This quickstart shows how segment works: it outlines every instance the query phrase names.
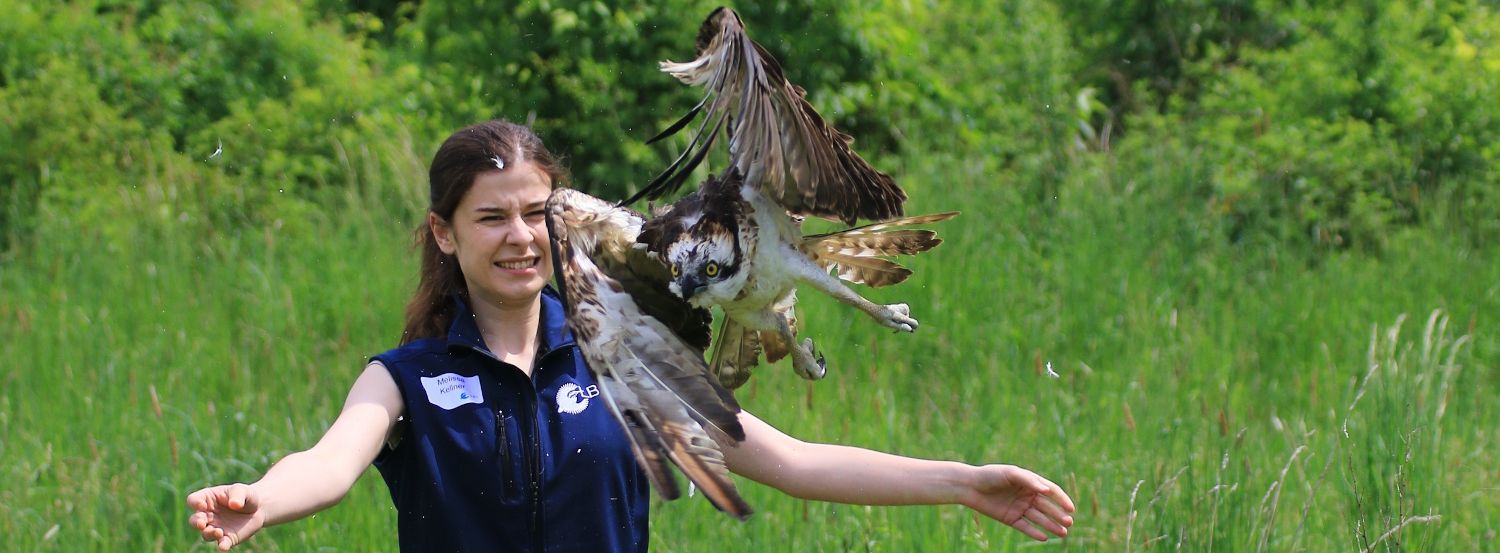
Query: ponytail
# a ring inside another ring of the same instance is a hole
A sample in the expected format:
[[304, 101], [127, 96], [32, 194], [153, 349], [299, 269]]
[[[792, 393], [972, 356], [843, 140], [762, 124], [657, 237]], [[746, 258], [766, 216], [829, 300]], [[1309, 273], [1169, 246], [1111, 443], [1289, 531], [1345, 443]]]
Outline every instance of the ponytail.
[[467, 287], [455, 256], [443, 253], [437, 243], [427, 219], [423, 218], [420, 226], [416, 229], [414, 246], [420, 251], [419, 283], [415, 292], [405, 309], [405, 327], [400, 341], [402, 345], [418, 339], [445, 336], [454, 316], [454, 305], [451, 298], [456, 296], [467, 300]]

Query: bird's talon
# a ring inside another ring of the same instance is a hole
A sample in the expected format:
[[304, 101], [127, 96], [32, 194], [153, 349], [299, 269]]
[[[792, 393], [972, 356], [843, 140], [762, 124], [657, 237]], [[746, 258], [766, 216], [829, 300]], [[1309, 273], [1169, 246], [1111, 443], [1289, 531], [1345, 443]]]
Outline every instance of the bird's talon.
[[806, 338], [799, 349], [803, 355], [797, 356], [794, 360], [794, 367], [799, 375], [808, 380], [818, 380], [826, 376], [826, 361], [824, 355], [815, 348], [811, 338]]
[[919, 323], [910, 316], [910, 310], [908, 304], [892, 304], [885, 306], [884, 321], [885, 325], [898, 331], [902, 331], [910, 333], [915, 331]]

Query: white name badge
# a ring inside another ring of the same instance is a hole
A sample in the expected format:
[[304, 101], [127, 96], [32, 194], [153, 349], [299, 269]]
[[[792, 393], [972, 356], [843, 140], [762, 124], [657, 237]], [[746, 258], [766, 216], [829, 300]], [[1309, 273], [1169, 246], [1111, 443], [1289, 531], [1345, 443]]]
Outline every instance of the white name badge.
[[482, 390], [479, 378], [475, 376], [464, 376], [451, 373], [447, 373], [436, 377], [421, 377], [421, 381], [424, 387], [430, 402], [446, 410], [452, 410], [460, 405], [472, 403], [479, 404], [483, 402]]

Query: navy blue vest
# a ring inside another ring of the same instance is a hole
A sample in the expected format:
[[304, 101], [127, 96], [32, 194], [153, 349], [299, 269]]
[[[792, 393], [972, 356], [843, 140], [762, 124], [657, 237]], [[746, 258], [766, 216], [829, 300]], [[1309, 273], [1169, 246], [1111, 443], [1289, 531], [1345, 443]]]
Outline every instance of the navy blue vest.
[[609, 413], [566, 325], [561, 303], [550, 286], [542, 294], [540, 341], [532, 377], [493, 356], [484, 344], [469, 308], [457, 298], [455, 318], [447, 337], [417, 340], [374, 357], [389, 370], [403, 396], [405, 411], [394, 446], [382, 451], [374, 463], [386, 482], [398, 512], [400, 548], [404, 552], [546, 552], [647, 551], [648, 482], [637, 465], [624, 432]]

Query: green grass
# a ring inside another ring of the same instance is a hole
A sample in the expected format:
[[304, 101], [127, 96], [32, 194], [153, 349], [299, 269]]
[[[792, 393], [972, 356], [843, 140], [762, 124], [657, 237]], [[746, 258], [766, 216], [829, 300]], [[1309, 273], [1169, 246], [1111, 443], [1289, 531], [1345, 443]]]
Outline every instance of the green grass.
[[[918, 273], [902, 286], [865, 292], [877, 300], [910, 302], [923, 327], [914, 335], [894, 335], [827, 299], [803, 293], [805, 327], [830, 359], [830, 376], [812, 385], [783, 365], [762, 368], [740, 396], [747, 409], [796, 436], [926, 457], [1026, 465], [1062, 484], [1080, 505], [1072, 537], [1046, 548], [1109, 551], [1361, 551], [1408, 517], [1432, 515], [1375, 544], [1374, 551], [1496, 551], [1499, 524], [1500, 338], [1500, 251], [1473, 249], [1436, 227], [1403, 231], [1380, 253], [1337, 252], [1306, 256], [1248, 243], [1234, 244], [1188, 200], [1165, 197], [1148, 184], [1170, 178], [1192, 178], [1171, 161], [1129, 170], [1078, 163], [1044, 202], [1026, 198], [1017, 184], [955, 160], [927, 159], [900, 167], [915, 213], [959, 208], [965, 215], [938, 228], [947, 243], [912, 263]], [[119, 216], [143, 218], [120, 234], [100, 233], [53, 212], [32, 240], [0, 263], [0, 549], [7, 551], [179, 551], [202, 547], [187, 525], [183, 497], [201, 485], [253, 479], [280, 456], [311, 445], [331, 421], [367, 356], [393, 346], [415, 267], [408, 245], [418, 190], [389, 183], [422, 183], [419, 163], [328, 202], [306, 219], [223, 232], [189, 217], [153, 218], [160, 195], [122, 189]], [[874, 508], [803, 502], [745, 481], [743, 489], [758, 515], [736, 524], [697, 499], [655, 505], [651, 538], [657, 551], [909, 551], [1020, 550], [1024, 536], [953, 506]], [[309, 520], [267, 530], [248, 544], [247, 551], [395, 551], [394, 512], [373, 470], [340, 505]]]

